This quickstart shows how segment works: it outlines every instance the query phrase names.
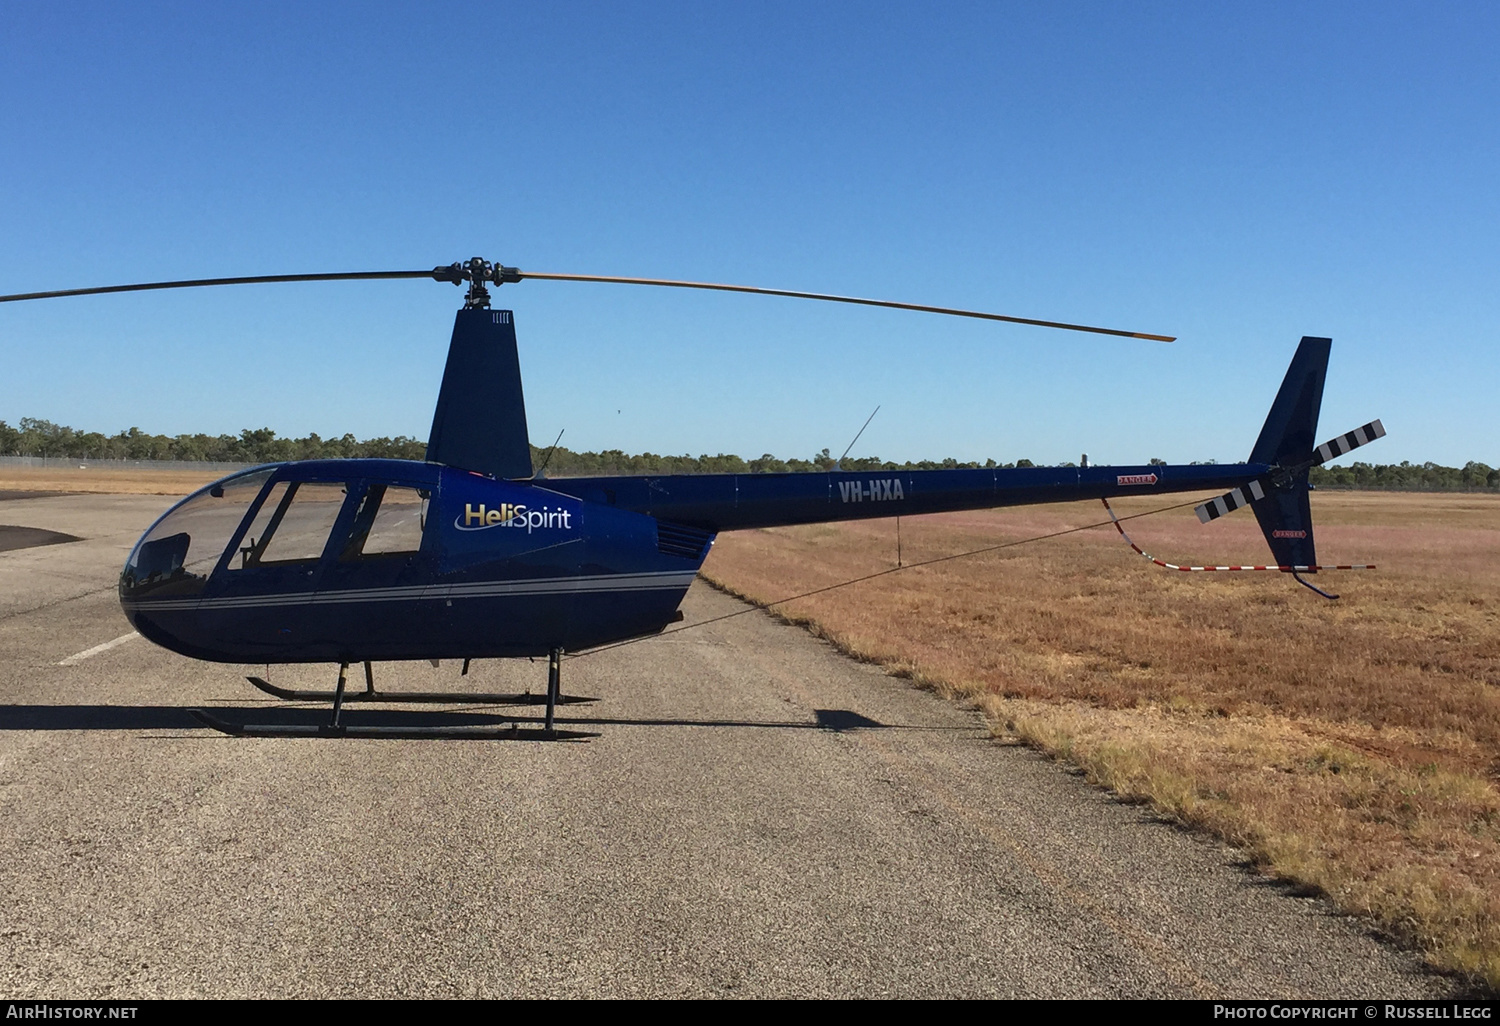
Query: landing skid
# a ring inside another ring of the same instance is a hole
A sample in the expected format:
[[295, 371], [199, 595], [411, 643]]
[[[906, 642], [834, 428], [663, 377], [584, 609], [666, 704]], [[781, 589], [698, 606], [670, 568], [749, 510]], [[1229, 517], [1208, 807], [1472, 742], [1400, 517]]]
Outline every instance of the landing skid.
[[[368, 688], [364, 691], [344, 695], [343, 703], [363, 702], [510, 705], [544, 705], [548, 701], [545, 694], [406, 692], [378, 691]], [[275, 697], [289, 701], [332, 702], [336, 692], [296, 690], [278, 687], [259, 677], [249, 676], [246, 680], [260, 690]], [[591, 697], [559, 695], [556, 704], [566, 704], [596, 702], [597, 698]]]
[[273, 724], [236, 724], [222, 719], [202, 709], [189, 709], [190, 714], [206, 726], [232, 737], [397, 739], [451, 740], [542, 741], [581, 741], [600, 736], [596, 733], [514, 725], [493, 727], [475, 726], [432, 727], [364, 726], [328, 724], [291, 725]]
[[[234, 724], [198, 708], [188, 711], [205, 726], [234, 737], [417, 739], [579, 741], [600, 736], [596, 733], [554, 729], [555, 706], [560, 703], [592, 702], [597, 699], [560, 695], [561, 648], [551, 649], [546, 695], [510, 694], [376, 692], [371, 662], [365, 661], [366, 691], [352, 695], [346, 694], [348, 663], [341, 663], [336, 689], [332, 694], [279, 688], [259, 677], [246, 677], [255, 687], [278, 698], [293, 701], [332, 701], [332, 720], [326, 724]], [[457, 703], [502, 705], [546, 704], [543, 727], [465, 725], [461, 726], [370, 726], [341, 724], [340, 719], [344, 704], [351, 701], [374, 701], [408, 703]]]

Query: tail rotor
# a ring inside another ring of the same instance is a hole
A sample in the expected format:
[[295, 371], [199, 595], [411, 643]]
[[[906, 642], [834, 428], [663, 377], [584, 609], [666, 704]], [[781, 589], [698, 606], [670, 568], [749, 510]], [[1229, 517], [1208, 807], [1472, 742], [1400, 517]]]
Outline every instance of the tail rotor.
[[1198, 519], [1205, 524], [1248, 506], [1255, 515], [1275, 560], [1274, 565], [1201, 567], [1172, 564], [1148, 555], [1132, 542], [1116, 519], [1119, 532], [1137, 552], [1165, 568], [1186, 571], [1228, 571], [1273, 570], [1292, 574], [1298, 582], [1329, 599], [1337, 597], [1313, 585], [1301, 576], [1325, 570], [1375, 570], [1374, 564], [1320, 565], [1317, 561], [1309, 498], [1309, 470], [1386, 435], [1382, 422], [1377, 419], [1319, 445], [1313, 445], [1331, 344], [1330, 338], [1303, 337], [1246, 465], [1248, 481], [1194, 508]]

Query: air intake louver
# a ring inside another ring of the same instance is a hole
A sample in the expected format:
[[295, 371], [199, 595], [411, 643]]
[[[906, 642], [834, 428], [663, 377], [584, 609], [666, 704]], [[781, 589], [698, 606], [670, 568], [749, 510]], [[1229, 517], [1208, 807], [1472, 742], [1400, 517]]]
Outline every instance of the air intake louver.
[[713, 534], [694, 527], [662, 521], [657, 521], [659, 551], [665, 554], [696, 560], [702, 557], [706, 547], [712, 540]]

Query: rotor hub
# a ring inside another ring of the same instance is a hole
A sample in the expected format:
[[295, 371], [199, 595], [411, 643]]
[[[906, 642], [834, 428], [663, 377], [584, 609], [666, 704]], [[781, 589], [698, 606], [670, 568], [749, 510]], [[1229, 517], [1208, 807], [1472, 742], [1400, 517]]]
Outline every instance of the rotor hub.
[[465, 297], [465, 309], [489, 308], [490, 303], [489, 284], [499, 285], [521, 281], [521, 274], [518, 269], [490, 262], [480, 257], [475, 257], [465, 262], [455, 262], [446, 266], [440, 266], [433, 269], [432, 276], [435, 280], [451, 282], [457, 286], [467, 282], [469, 287]]

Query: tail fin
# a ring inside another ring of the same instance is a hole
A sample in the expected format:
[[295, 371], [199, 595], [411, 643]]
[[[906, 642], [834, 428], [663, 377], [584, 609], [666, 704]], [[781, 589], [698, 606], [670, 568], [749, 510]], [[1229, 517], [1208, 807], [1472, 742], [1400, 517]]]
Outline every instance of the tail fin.
[[1271, 472], [1196, 508], [1200, 520], [1205, 523], [1248, 504], [1254, 512], [1279, 567], [1315, 573], [1318, 568], [1310, 510], [1308, 476], [1310, 468], [1383, 436], [1386, 432], [1378, 419], [1316, 447], [1314, 441], [1331, 343], [1328, 338], [1303, 337], [1248, 462], [1270, 466]]
[[1313, 451], [1319, 414], [1332, 339], [1303, 336], [1248, 462], [1277, 465], [1301, 461]]
[[1308, 457], [1313, 452], [1332, 339], [1303, 336], [1248, 461], [1272, 465], [1283, 472], [1272, 475], [1262, 497], [1250, 503], [1278, 566], [1316, 567], [1317, 563], [1308, 492]]
[[1264, 499], [1252, 503], [1251, 507], [1263, 532], [1277, 566], [1306, 568], [1306, 572], [1317, 572], [1317, 563], [1309, 500], [1307, 467], [1290, 477], [1284, 486], [1269, 489]]

